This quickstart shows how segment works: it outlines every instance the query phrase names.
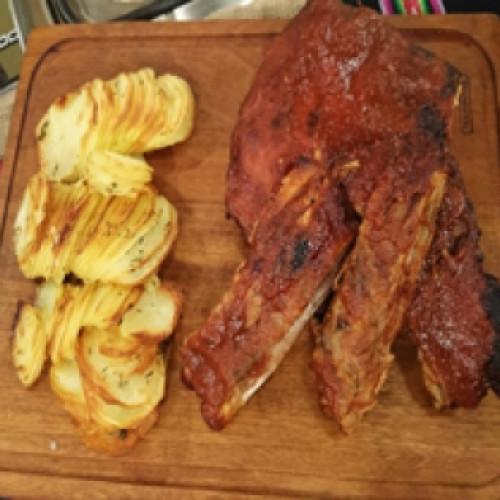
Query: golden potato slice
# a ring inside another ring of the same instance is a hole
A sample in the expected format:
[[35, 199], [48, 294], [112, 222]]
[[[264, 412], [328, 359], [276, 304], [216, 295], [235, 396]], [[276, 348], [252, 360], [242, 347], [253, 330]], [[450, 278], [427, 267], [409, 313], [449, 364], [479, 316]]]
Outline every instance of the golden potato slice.
[[50, 375], [51, 388], [63, 406], [73, 419], [76, 430], [83, 442], [90, 448], [116, 455], [126, 453], [151, 429], [158, 417], [158, 407], [153, 408], [151, 412], [145, 415], [143, 419], [135, 421], [133, 429], [109, 425], [104, 426], [98, 423], [92, 418], [85, 396], [78, 366], [74, 360], [51, 366]]
[[[175, 144], [186, 139], [191, 132], [194, 124], [194, 97], [190, 88], [186, 81], [179, 77], [172, 75], [163, 75], [155, 80], [153, 70], [147, 69], [136, 73], [119, 75], [115, 81], [109, 83], [120, 89], [116, 94], [121, 96], [121, 100], [128, 107], [125, 111], [119, 104], [121, 120], [116, 127], [102, 128], [99, 134], [101, 140], [99, 148], [128, 153], [145, 152]], [[107, 125], [107, 120], [103, 120]]]
[[144, 292], [136, 303], [123, 317], [120, 326], [120, 331], [123, 336], [136, 338], [143, 342], [159, 342], [169, 337], [176, 327], [182, 307], [182, 295], [180, 291], [171, 284], [167, 283], [159, 284], [156, 278], [146, 284]]
[[175, 232], [170, 233], [153, 254], [149, 256], [149, 260], [145, 263], [144, 262], [139, 266], [133, 266], [136, 268], [131, 268], [127, 280], [122, 282], [134, 283], [139, 282], [141, 283], [150, 278], [153, 274], [157, 272], [157, 269], [154, 264], [158, 259], [161, 263], [169, 253], [177, 237], [177, 228], [175, 228]]
[[[130, 246], [153, 224], [155, 215], [154, 208], [156, 197], [145, 191], [135, 199], [119, 197], [109, 197], [104, 208], [100, 214], [88, 223], [87, 230], [84, 237], [77, 242], [73, 253], [72, 272], [88, 281], [106, 281], [103, 277], [103, 272], [108, 269], [116, 258], [116, 254], [123, 251]], [[99, 195], [95, 195], [102, 199], [107, 199]]]
[[160, 114], [164, 111], [163, 107], [164, 103], [158, 103], [155, 107], [155, 95], [157, 91], [157, 84], [155, 79], [154, 72], [150, 69], [144, 69], [134, 73], [122, 75], [122, 78], [127, 78], [129, 81], [129, 89], [131, 93], [128, 111], [124, 120], [119, 124], [119, 131], [115, 137], [119, 140], [114, 142], [117, 150], [131, 154], [148, 151], [142, 148], [138, 149], [136, 145], [141, 137], [148, 127], [148, 118], [151, 113], [156, 114]]
[[75, 427], [77, 432], [86, 446], [92, 449], [108, 453], [115, 456], [122, 455], [130, 451], [136, 444], [153, 426], [157, 421], [159, 412], [156, 407], [138, 423], [134, 429], [130, 429], [111, 427], [104, 428], [96, 422], [92, 420], [85, 422], [75, 422]]
[[90, 199], [90, 192], [80, 183], [69, 186], [50, 183], [40, 175], [41, 182], [30, 183], [26, 189], [30, 190], [40, 188], [40, 195], [33, 192], [33, 196], [39, 196], [46, 197], [44, 210], [45, 214], [43, 219], [39, 219], [33, 231], [34, 237], [32, 244], [21, 252], [16, 252], [20, 268], [27, 277], [32, 278], [42, 277], [60, 282], [64, 279], [67, 263], [68, 255], [71, 255], [71, 236], [76, 228], [82, 228], [83, 213]]
[[194, 124], [194, 114], [195, 102], [191, 89], [185, 80], [175, 75], [163, 75], [158, 78], [158, 82], [166, 97], [168, 105], [164, 108], [166, 113], [165, 122], [160, 132], [148, 141], [148, 150], [165, 147], [185, 140], [191, 134]]
[[157, 207], [161, 202], [161, 198], [152, 195], [146, 191], [134, 199], [119, 197], [113, 197], [107, 210], [103, 215], [100, 222], [96, 227], [91, 237], [77, 249], [73, 263], [73, 271], [79, 276], [83, 276], [88, 280], [107, 282], [121, 282], [124, 277], [120, 277], [116, 270], [116, 266], [122, 254], [142, 240], [147, 233], [158, 224], [160, 215]]
[[[122, 363], [124, 362], [123, 358], [129, 359], [136, 358], [141, 355], [140, 351], [144, 348], [150, 349], [152, 351], [152, 355], [148, 356], [147, 364], [151, 362], [157, 350], [150, 344], [141, 343], [139, 339], [132, 336], [125, 336], [120, 333], [120, 326], [114, 329], [103, 331], [103, 335], [98, 345], [99, 352], [103, 355], [115, 360], [115, 362]], [[143, 368], [139, 368], [139, 370], [143, 370]]]
[[99, 78], [97, 78], [85, 84], [86, 89], [92, 97], [96, 108], [96, 120], [94, 124], [95, 134], [96, 139], [94, 143], [83, 144], [85, 149], [88, 153], [93, 151], [106, 149], [107, 142], [111, 135], [108, 136], [116, 125], [124, 117], [117, 115], [117, 101], [118, 95], [115, 94], [113, 86]]
[[48, 281], [40, 285], [37, 290], [37, 294], [34, 305], [38, 310], [46, 329], [49, 333], [56, 327], [54, 323], [60, 321], [60, 314], [62, 309], [67, 306], [80, 308], [84, 311], [82, 325], [100, 328], [110, 328], [117, 325], [125, 313], [136, 303], [143, 291], [143, 286], [130, 287], [118, 285], [93, 283], [81, 286], [67, 284], [63, 285]]
[[[123, 373], [124, 377], [134, 374], [146, 373], [148, 369], [153, 363], [156, 355], [159, 349], [158, 345], [154, 344], [139, 344], [139, 347], [130, 355], [126, 355], [124, 350], [125, 344], [116, 345], [112, 343], [107, 343], [101, 338], [98, 345], [99, 355], [103, 357], [103, 362], [114, 369], [117, 372]], [[117, 332], [120, 337], [124, 338]], [[127, 340], [131, 340], [129, 337]]]
[[[76, 342], [81, 329], [85, 326], [92, 326], [110, 328], [117, 325], [125, 313], [138, 299], [143, 290], [139, 287], [126, 287], [110, 285], [100, 285], [95, 283], [84, 286], [60, 285], [57, 300], [48, 305], [50, 309], [40, 309], [50, 336], [50, 356], [53, 363], [58, 363], [64, 360], [74, 359], [76, 350]], [[45, 284], [40, 287], [43, 292], [51, 284]]]
[[[143, 286], [106, 285], [93, 283], [84, 286], [62, 285], [52, 282], [44, 282], [38, 289], [34, 307], [30, 306], [30, 314], [24, 321], [37, 319], [43, 327], [45, 343], [49, 343], [50, 356], [53, 363], [74, 359], [78, 336], [84, 326], [111, 330], [103, 338], [103, 354], [113, 357], [126, 356], [132, 357], [128, 373], [138, 372], [154, 358], [155, 350], [150, 349], [150, 344], [155, 344], [171, 335], [176, 325], [182, 305], [182, 294], [172, 285], [167, 283], [161, 284], [156, 277]], [[114, 338], [114, 327], [119, 332]]]
[[62, 362], [52, 365], [50, 371], [50, 382], [52, 390], [68, 413], [78, 422], [87, 422], [91, 419], [78, 366], [74, 360], [67, 360]]
[[61, 297], [63, 293], [63, 286], [52, 281], [48, 281], [40, 285], [37, 289], [34, 305], [38, 312], [42, 324], [43, 324], [47, 337], [47, 342], [50, 346], [54, 329], [55, 323], [57, 320], [57, 315], [53, 314], [53, 311], [56, 310], [61, 301]]
[[162, 353], [154, 345], [156, 352], [151, 363], [143, 367], [144, 371], [137, 371], [137, 365], [142, 362], [139, 358], [127, 360], [120, 357], [121, 363], [102, 354], [99, 350], [102, 331], [95, 329], [85, 329], [79, 340], [76, 355], [82, 378], [106, 403], [120, 405], [128, 407], [148, 407], [152, 409], [163, 398], [165, 386], [165, 367]]
[[95, 134], [96, 106], [88, 87], [84, 86], [77, 92], [70, 93], [57, 99], [50, 107], [38, 124], [36, 132], [37, 136], [41, 171], [50, 179], [56, 181], [74, 181], [80, 177], [79, 169], [82, 160], [93, 146]]
[[133, 151], [150, 151], [152, 147], [150, 143], [152, 137], [156, 137], [158, 130], [161, 130], [164, 124], [164, 113], [168, 105], [163, 92], [151, 69], [150, 72], [144, 76], [145, 81], [141, 88], [143, 95], [144, 102], [148, 104], [143, 107], [144, 112], [141, 118], [142, 126], [137, 129], [139, 133], [134, 136], [130, 137], [130, 149]]
[[50, 355], [52, 363], [57, 363], [66, 359], [73, 359], [74, 357], [76, 342], [79, 332], [81, 320], [83, 315], [81, 311], [79, 315], [74, 309], [74, 299], [76, 295], [70, 287], [64, 287], [58, 301], [52, 311], [52, 320], [53, 328], [51, 334], [50, 351]]
[[17, 321], [14, 330], [14, 335], [12, 348], [13, 362], [15, 368], [19, 379], [26, 387], [30, 386], [37, 380], [40, 375], [47, 357], [47, 336], [43, 324], [40, 319], [37, 309], [28, 304], [22, 303], [19, 308]]
[[108, 97], [107, 105], [101, 105], [99, 108], [99, 114], [100, 118], [97, 124], [99, 140], [97, 147], [100, 150], [109, 150], [120, 153], [133, 153], [128, 149], [127, 132], [131, 126], [138, 125], [137, 121], [141, 96], [136, 94], [139, 89], [133, 85], [133, 80], [130, 73], [121, 73], [114, 79], [104, 83]]
[[[129, 337], [125, 337], [120, 334], [119, 328], [115, 328], [108, 330], [103, 330], [95, 328], [85, 328], [84, 334], [79, 340], [79, 347], [85, 357], [83, 361], [89, 365], [89, 368], [95, 369], [101, 377], [106, 378], [111, 369], [116, 373], [125, 378], [131, 375], [148, 372], [158, 352], [158, 345], [154, 344], [142, 344]], [[135, 349], [132, 349], [135, 344]]]
[[130, 309], [137, 301], [143, 290], [141, 286], [133, 286], [133, 287], [118, 285], [105, 285], [96, 283], [91, 285], [85, 285], [82, 292], [86, 296], [88, 296], [89, 304], [86, 310], [83, 326], [93, 327], [103, 329], [109, 329], [118, 325], [126, 311]]
[[169, 252], [178, 235], [177, 213], [174, 207], [164, 197], [157, 197], [155, 205], [155, 212], [158, 217], [157, 221], [146, 234], [134, 239], [134, 244], [125, 250], [113, 263], [102, 276], [101, 280], [125, 284], [142, 283], [155, 273], [161, 263]]
[[[84, 242], [89, 240], [92, 236], [96, 229], [102, 222], [102, 214], [106, 213], [109, 204], [109, 200], [103, 197], [90, 193], [87, 202], [83, 205], [75, 223], [68, 229], [68, 233], [65, 237], [65, 243], [60, 250], [59, 254], [59, 258], [56, 263], [57, 275], [62, 277], [62, 279], [71, 273], [76, 274], [74, 267], [75, 260], [80, 254]], [[81, 277], [87, 280], [89, 280], [85, 277]]]
[[21, 261], [31, 254], [34, 246], [40, 237], [40, 229], [46, 216], [49, 191], [49, 185], [46, 179], [43, 175], [37, 174], [30, 179], [24, 192], [21, 202], [14, 224], [14, 247], [16, 255]]
[[82, 376], [82, 383], [89, 410], [93, 420], [99, 425], [105, 428], [132, 429], [139, 427], [141, 422], [157, 407], [161, 400], [156, 401], [152, 400], [146, 404], [139, 406], [126, 406], [118, 404], [111, 404], [103, 399], [94, 385], [86, 377]]
[[90, 153], [85, 162], [83, 169], [83, 175], [88, 181], [89, 186], [99, 193], [106, 195], [110, 195], [134, 197], [152, 180], [152, 169], [142, 156], [129, 156], [111, 152], [112, 151], [96, 151]]
[[50, 355], [52, 363], [56, 364], [64, 360], [72, 360], [75, 356], [76, 344], [81, 327], [84, 321], [87, 303], [80, 301], [81, 295], [80, 291], [77, 287], [66, 286], [56, 307], [52, 312], [54, 316], [53, 322], [54, 326], [51, 336]]
[[[47, 339], [48, 349], [52, 360], [60, 358], [59, 354], [63, 340], [62, 336], [77, 337], [80, 326], [78, 322], [75, 326], [71, 313], [73, 302], [73, 295], [71, 287], [65, 286], [50, 281], [42, 284], [38, 287], [34, 307], [44, 327]], [[70, 359], [74, 357], [74, 343], [72, 352], [69, 348]], [[75, 320], [79, 321], [77, 317]]]

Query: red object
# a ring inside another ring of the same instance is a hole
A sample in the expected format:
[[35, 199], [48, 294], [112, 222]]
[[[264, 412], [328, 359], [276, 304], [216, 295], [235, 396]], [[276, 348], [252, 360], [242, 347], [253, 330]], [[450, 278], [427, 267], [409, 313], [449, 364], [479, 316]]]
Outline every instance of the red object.
[[421, 14], [425, 13], [422, 10], [421, 4], [419, 0], [403, 0], [404, 8], [406, 13], [409, 14]]

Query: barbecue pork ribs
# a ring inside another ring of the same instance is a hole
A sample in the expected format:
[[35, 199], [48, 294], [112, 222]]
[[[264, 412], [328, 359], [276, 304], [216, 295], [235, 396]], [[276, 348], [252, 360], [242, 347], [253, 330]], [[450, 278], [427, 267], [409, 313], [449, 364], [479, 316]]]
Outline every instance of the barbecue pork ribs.
[[495, 279], [484, 274], [481, 267], [482, 255], [479, 246], [479, 229], [459, 171], [457, 162], [449, 156], [447, 164], [448, 181], [436, 224], [437, 228], [431, 247], [424, 264], [416, 288], [416, 294], [406, 317], [406, 330], [419, 351], [425, 385], [433, 398], [436, 408], [450, 407], [455, 405], [472, 408], [477, 406], [491, 385], [498, 394], [499, 388], [495, 383], [500, 373], [492, 357], [495, 338], [495, 323], [489, 319], [491, 315], [497, 318], [500, 311], [500, 296], [496, 292], [498, 285]]
[[231, 287], [200, 329], [188, 338], [182, 352], [184, 361], [183, 378], [186, 384], [194, 389], [202, 401], [202, 413], [208, 424], [215, 429], [221, 429], [233, 415], [270, 376], [286, 354], [303, 327], [324, 299], [329, 290], [338, 265], [356, 233], [358, 219], [349, 206], [341, 189], [325, 174], [324, 169], [312, 164], [306, 167], [294, 169], [282, 180], [279, 191], [266, 206], [256, 227], [248, 260], [236, 272]]
[[[230, 214], [239, 222], [250, 245], [249, 257], [237, 271], [230, 289], [199, 330], [187, 338], [182, 351], [184, 380], [201, 398], [202, 412], [209, 425], [220, 430], [276, 368], [305, 323], [333, 283], [334, 294], [322, 324], [318, 324], [313, 362], [322, 407], [347, 433], [365, 412], [373, 407], [392, 360], [391, 345], [404, 323], [420, 352], [426, 384], [439, 405], [475, 406], [490, 386], [500, 391], [500, 341], [493, 328], [500, 330], [500, 320], [494, 310], [500, 308], [500, 285], [482, 273], [475, 218], [458, 173], [447, 151], [447, 130], [459, 89], [459, 74], [453, 67], [411, 43], [369, 9], [348, 7], [335, 0], [309, 0], [308, 4], [270, 44], [242, 106], [233, 134], [225, 200]], [[461, 311], [468, 319], [460, 320], [459, 301], [467, 294], [471, 310]], [[436, 284], [435, 275], [444, 278]]]
[[[376, 404], [376, 396], [386, 377], [393, 358], [391, 348], [413, 296], [415, 284], [434, 235], [436, 215], [440, 207], [447, 179], [444, 157], [440, 147], [425, 137], [405, 138], [392, 148], [393, 158], [381, 154], [387, 163], [381, 172], [367, 200], [363, 203], [363, 192], [357, 192], [356, 173], [361, 172], [369, 159], [360, 162], [359, 169], [353, 170], [347, 180], [347, 193], [351, 192], [351, 199], [356, 200], [363, 217], [355, 245], [337, 279], [334, 299], [318, 332], [313, 357], [313, 366], [320, 395], [320, 404], [327, 414], [331, 414], [339, 423], [345, 432], [350, 432], [362, 415]], [[373, 153], [381, 153], [380, 148], [373, 147]]]

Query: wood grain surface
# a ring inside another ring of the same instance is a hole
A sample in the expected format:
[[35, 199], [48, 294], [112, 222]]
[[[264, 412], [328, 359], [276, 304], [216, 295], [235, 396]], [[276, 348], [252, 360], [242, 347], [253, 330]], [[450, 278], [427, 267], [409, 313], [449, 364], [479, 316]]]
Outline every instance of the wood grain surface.
[[[500, 498], [500, 401], [490, 394], [477, 410], [434, 411], [423, 386], [415, 350], [402, 338], [395, 347], [396, 359], [377, 406], [351, 436], [346, 437], [319, 411], [309, 362], [312, 345], [306, 330], [276, 373], [223, 432], [210, 431], [201, 418], [198, 399], [180, 382], [178, 350], [174, 351], [169, 371], [168, 394], [157, 425], [130, 454], [116, 459], [87, 450], [74, 433], [70, 419], [51, 394], [46, 376], [27, 392], [17, 380], [10, 359], [11, 326], [18, 299], [32, 299], [35, 285], [24, 279], [18, 270], [12, 248], [12, 223], [26, 182], [37, 168], [34, 126], [53, 99], [94, 77], [110, 78], [119, 72], [151, 66], [159, 73], [170, 71], [184, 77], [192, 84], [198, 104], [195, 131], [187, 143], [150, 155], [157, 186], [178, 208], [182, 230], [174, 252], [162, 268], [161, 274], [182, 286], [186, 298], [182, 322], [176, 333], [176, 346], [200, 323], [221, 296], [247, 249], [235, 223], [225, 218], [224, 195], [230, 136], [239, 106], [251, 82], [265, 46], [284, 25], [284, 21], [220, 21], [186, 24], [128, 24], [65, 26], [37, 30], [31, 34], [20, 80], [0, 183], [0, 496], [19, 496], [116, 498], [236, 498], [244, 496], [277, 497]], [[451, 62], [464, 74], [464, 93], [453, 124], [453, 149], [458, 157], [484, 234], [482, 242], [487, 270], [500, 275], [500, 187], [498, 121], [498, 71], [500, 67], [500, 23], [495, 16], [480, 15], [390, 19], [408, 36]]]

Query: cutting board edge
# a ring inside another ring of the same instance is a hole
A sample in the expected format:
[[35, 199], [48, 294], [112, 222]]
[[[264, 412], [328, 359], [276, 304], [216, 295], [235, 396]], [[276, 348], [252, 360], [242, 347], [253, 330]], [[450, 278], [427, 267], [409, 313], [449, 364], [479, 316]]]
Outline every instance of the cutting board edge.
[[[144, 498], [145, 496], [153, 498], [163, 498], [167, 495], [181, 500], [185, 498], [210, 499], [216, 498], [221, 500], [237, 498], [301, 498], [308, 495], [304, 492], [266, 489], [245, 489], [234, 487], [218, 489], [208, 486], [173, 484], [161, 484], [154, 482], [115, 481], [111, 479], [77, 477], [27, 473], [4, 469], [0, 471], [0, 481], [3, 495], [10, 497], [21, 496], [30, 498], [35, 490], [40, 497], [61, 498], [73, 498], [75, 491], [94, 492], [94, 497], [113, 498]], [[416, 498], [414, 496], [430, 498], [462, 498], [466, 497], [497, 498], [500, 492], [499, 475], [482, 485], [452, 484], [424, 484], [400, 481], [382, 481], [347, 479], [336, 482], [335, 491], [325, 490], [323, 496], [338, 498], [351, 497], [372, 498]]]

